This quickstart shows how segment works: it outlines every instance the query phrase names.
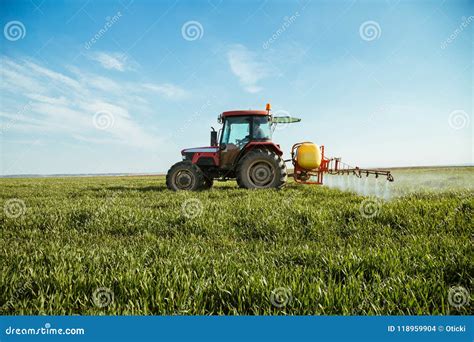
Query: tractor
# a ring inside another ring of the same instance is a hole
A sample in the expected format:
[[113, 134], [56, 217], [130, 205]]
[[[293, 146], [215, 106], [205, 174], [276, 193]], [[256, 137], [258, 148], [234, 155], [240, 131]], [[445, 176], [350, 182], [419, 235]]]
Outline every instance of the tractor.
[[166, 177], [166, 184], [169, 190], [203, 190], [211, 188], [215, 179], [222, 181], [236, 179], [238, 186], [242, 188], [253, 189], [280, 188], [284, 186], [287, 180], [287, 173], [286, 162], [293, 161], [293, 177], [296, 183], [311, 184], [323, 184], [323, 173], [338, 174], [353, 174], [360, 178], [363, 173], [387, 176], [388, 180], [393, 181], [390, 171], [361, 169], [346, 166], [337, 158], [328, 159], [324, 155], [324, 146], [319, 147], [313, 143], [307, 142], [295, 144], [291, 150], [292, 159], [284, 160], [280, 146], [272, 141], [272, 134], [277, 124], [299, 122], [300, 119], [286, 116], [282, 117], [275, 117], [270, 114], [271, 108], [268, 103], [265, 110], [243, 110], [227, 111], [218, 116], [218, 121], [223, 127], [218, 132], [211, 126], [210, 146], [185, 149], [181, 151], [183, 160], [173, 165], [169, 170]]
[[210, 146], [186, 149], [181, 151], [183, 160], [173, 165], [168, 172], [166, 179], [167, 187], [172, 190], [200, 190], [212, 187], [214, 179], [226, 180], [235, 178], [240, 187], [251, 189], [262, 188], [281, 188], [287, 181], [287, 171], [285, 163], [282, 158], [283, 152], [278, 144], [271, 141], [273, 123], [269, 104], [265, 110], [240, 110], [223, 112], [217, 120], [224, 126], [220, 131], [220, 137], [218, 141], [218, 132], [212, 127]]

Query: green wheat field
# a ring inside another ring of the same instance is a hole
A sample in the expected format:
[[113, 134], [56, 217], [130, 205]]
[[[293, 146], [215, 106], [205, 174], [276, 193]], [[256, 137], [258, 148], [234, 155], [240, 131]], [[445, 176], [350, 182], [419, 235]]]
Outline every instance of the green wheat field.
[[383, 315], [473, 314], [473, 248], [474, 167], [394, 169], [395, 182], [386, 187], [384, 180], [329, 180], [336, 187], [306, 186], [291, 182], [282, 190], [251, 191], [237, 188], [235, 182], [217, 183], [210, 191], [174, 193], [166, 189], [163, 176], [23, 178], [0, 178], [0, 270], [0, 309], [2, 315], [35, 314], [62, 315], [66, 314], [197, 315], [350, 315], [358, 314]]

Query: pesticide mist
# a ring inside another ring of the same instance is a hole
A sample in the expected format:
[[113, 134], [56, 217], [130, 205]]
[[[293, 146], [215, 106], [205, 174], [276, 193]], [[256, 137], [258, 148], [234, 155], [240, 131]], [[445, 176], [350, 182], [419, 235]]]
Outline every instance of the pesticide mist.
[[353, 175], [325, 175], [324, 184], [327, 187], [355, 193], [365, 196], [374, 196], [386, 200], [415, 193], [437, 192], [449, 190], [456, 191], [474, 190], [474, 167], [468, 167], [446, 168], [440, 167], [438, 168], [413, 168], [395, 169], [392, 173], [395, 179], [395, 182], [388, 182], [385, 177], [378, 177], [372, 176], [359, 178]]
[[325, 186], [338, 189], [342, 191], [347, 191], [359, 194], [365, 196], [374, 196], [386, 200], [390, 200], [392, 197], [392, 191], [393, 183], [389, 182], [384, 178], [367, 177], [363, 175], [362, 179], [352, 175], [326, 175], [324, 182]]

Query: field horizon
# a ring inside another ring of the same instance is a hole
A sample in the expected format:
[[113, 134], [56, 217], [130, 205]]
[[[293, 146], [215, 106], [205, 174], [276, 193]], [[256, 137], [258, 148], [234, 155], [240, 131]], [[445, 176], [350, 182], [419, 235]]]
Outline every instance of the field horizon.
[[[40, 174], [16, 174], [0, 175], [0, 179], [3, 178], [27, 178], [56, 177], [82, 177], [105, 176], [112, 176], [110, 177], [119, 176], [166, 176], [166, 172], [150, 172], [142, 173], [138, 172], [134, 173], [124, 172], [112, 172], [110, 173], [62, 173]], [[436, 165], [414, 166], [381, 167], [377, 166], [371, 166], [370, 169], [374, 169], [399, 170], [422, 169], [429, 169], [452, 168], [474, 168], [474, 164], [458, 164], [454, 165]], [[289, 168], [287, 169], [290, 171], [293, 169]], [[287, 162], [287, 166], [289, 165]]]

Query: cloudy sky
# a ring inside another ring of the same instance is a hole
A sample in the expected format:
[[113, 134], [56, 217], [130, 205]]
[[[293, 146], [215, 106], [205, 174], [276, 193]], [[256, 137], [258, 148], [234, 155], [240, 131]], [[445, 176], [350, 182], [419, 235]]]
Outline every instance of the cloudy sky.
[[208, 145], [210, 126], [218, 127], [216, 119], [220, 112], [233, 109], [263, 109], [269, 101], [275, 113], [302, 117], [303, 122], [277, 129], [273, 137], [288, 154], [293, 143], [307, 139], [325, 145], [328, 155], [340, 156], [349, 164], [363, 166], [393, 166], [473, 164], [473, 60], [474, 4], [469, 1], [221, 1], [153, 1], [147, 0], [95, 1], [1, 0], [0, 16], [3, 33], [1, 39], [0, 128], [1, 174], [107, 173], [112, 172], [165, 172], [173, 162], [179, 161], [181, 148]]

